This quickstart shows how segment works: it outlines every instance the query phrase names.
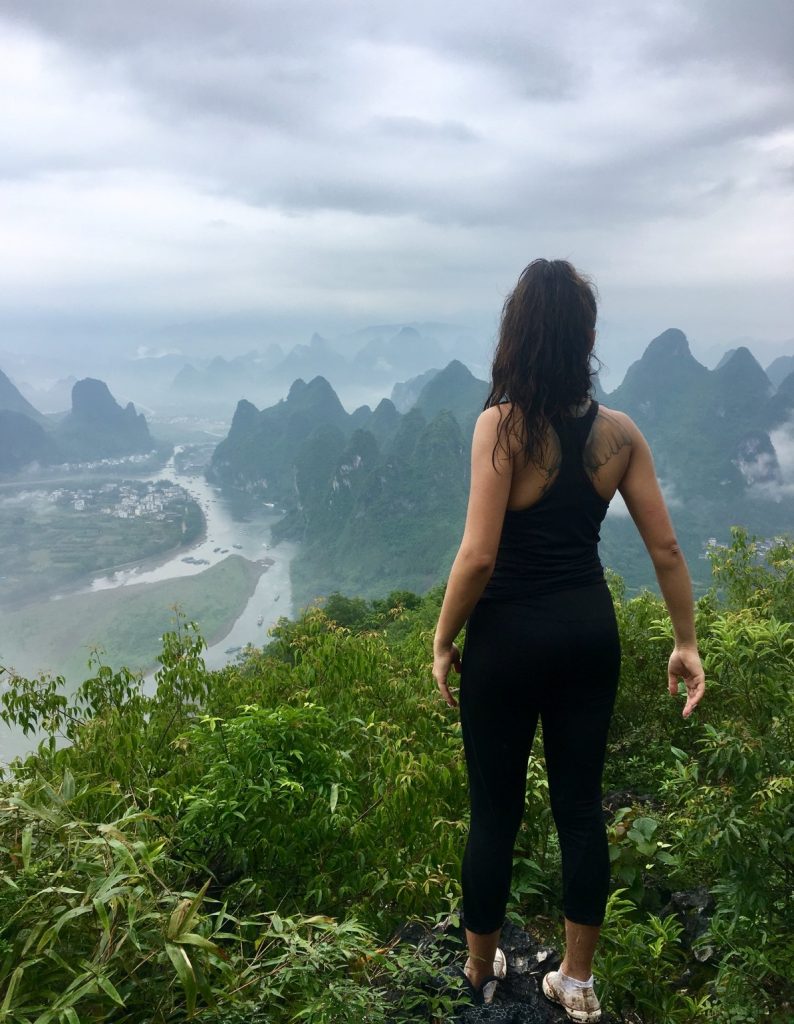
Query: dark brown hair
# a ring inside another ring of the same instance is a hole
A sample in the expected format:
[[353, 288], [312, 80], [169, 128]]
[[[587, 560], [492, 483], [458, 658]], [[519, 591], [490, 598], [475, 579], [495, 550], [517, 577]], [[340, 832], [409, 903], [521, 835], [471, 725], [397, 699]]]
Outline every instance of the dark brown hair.
[[482, 409], [507, 401], [512, 403], [509, 412], [500, 418], [492, 460], [500, 446], [509, 456], [511, 432], [521, 441], [526, 462], [540, 458], [549, 419], [554, 416], [570, 414], [570, 407], [584, 403], [592, 391], [593, 361], [599, 362], [592, 351], [597, 313], [596, 291], [592, 283], [565, 260], [535, 259], [523, 270], [515, 287], [504, 302], [498, 340], [492, 363], [491, 389]]

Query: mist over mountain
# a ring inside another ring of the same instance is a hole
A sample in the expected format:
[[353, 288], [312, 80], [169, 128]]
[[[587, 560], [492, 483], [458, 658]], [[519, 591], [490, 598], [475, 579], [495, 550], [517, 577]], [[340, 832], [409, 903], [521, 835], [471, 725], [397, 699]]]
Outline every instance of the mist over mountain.
[[766, 419], [769, 427], [773, 429], [781, 426], [794, 418], [794, 369], [780, 383], [775, 393], [769, 400], [765, 408]]
[[275, 342], [230, 357], [224, 350], [209, 358], [187, 357], [174, 353], [125, 360], [107, 375], [114, 390], [145, 398], [147, 408], [167, 413], [211, 414], [229, 417], [242, 396], [260, 407], [279, 401], [295, 379], [311, 380], [314, 376], [324, 376], [349, 408], [365, 402], [374, 405], [399, 382], [448, 363], [453, 357], [465, 360], [471, 366], [485, 370], [487, 343], [467, 329], [442, 323], [378, 324], [331, 340], [315, 332], [307, 342], [285, 347]]
[[[160, 387], [174, 394], [182, 389], [199, 411], [217, 407], [233, 392], [235, 411], [226, 437], [216, 447], [206, 476], [214, 483], [286, 510], [273, 535], [302, 542], [293, 570], [297, 599], [343, 585], [373, 596], [392, 586], [420, 589], [449, 570], [465, 516], [471, 433], [489, 387], [455, 354], [461, 334], [451, 325], [401, 325], [371, 326], [344, 339], [351, 356], [319, 334], [285, 352], [276, 344], [232, 357], [218, 355], [201, 366], [186, 363], [179, 353], [148, 354], [134, 360], [137, 377], [126, 382], [124, 392], [146, 385], [146, 401], [156, 405]], [[767, 535], [791, 528], [784, 496], [790, 493], [787, 425], [794, 416], [794, 373], [779, 377], [787, 362], [774, 362], [777, 387], [746, 345], [730, 348], [711, 371], [694, 357], [685, 333], [672, 327], [651, 341], [615, 390], [607, 394], [595, 376], [592, 393], [606, 405], [626, 411], [636, 421], [651, 443], [658, 473], [689, 559], [702, 559], [705, 541], [726, 532], [730, 522], [745, 522]], [[62, 417], [42, 416], [5, 375], [0, 381], [0, 405], [8, 413], [0, 422], [0, 437], [5, 453], [0, 470], [8, 475], [31, 463], [99, 458], [151, 450], [155, 446], [146, 419], [131, 402], [120, 405], [105, 382], [90, 376], [74, 383], [70, 413]], [[603, 528], [603, 558], [631, 580], [646, 556], [618, 497]], [[280, 396], [274, 403], [251, 401], [259, 389], [278, 389]], [[374, 398], [366, 403], [345, 403], [344, 395], [356, 396], [364, 386]], [[282, 386], [282, 378], [300, 366], [306, 370]], [[344, 379], [339, 388], [317, 365]], [[398, 370], [412, 366], [416, 371], [395, 379]], [[776, 446], [787, 448], [783, 464]]]
[[19, 389], [35, 408], [45, 414], [65, 413], [70, 407], [72, 389], [78, 378], [70, 375], [45, 386], [35, 387], [25, 382], [20, 382]]

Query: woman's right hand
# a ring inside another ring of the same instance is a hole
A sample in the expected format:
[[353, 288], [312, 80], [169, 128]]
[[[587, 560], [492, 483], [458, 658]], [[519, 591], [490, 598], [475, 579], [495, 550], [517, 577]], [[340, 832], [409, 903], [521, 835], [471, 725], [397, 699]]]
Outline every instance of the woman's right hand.
[[705, 678], [699, 655], [696, 647], [676, 645], [670, 657], [668, 665], [668, 678], [669, 692], [675, 696], [679, 693], [679, 678], [683, 678], [687, 692], [687, 700], [682, 713], [685, 718], [689, 717], [704, 695], [705, 689]]

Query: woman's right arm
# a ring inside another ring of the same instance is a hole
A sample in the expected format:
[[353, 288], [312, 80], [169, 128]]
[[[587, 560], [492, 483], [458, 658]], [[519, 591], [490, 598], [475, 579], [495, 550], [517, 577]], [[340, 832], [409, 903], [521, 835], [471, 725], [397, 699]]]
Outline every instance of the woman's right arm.
[[632, 441], [629, 462], [618, 488], [651, 558], [663, 598], [671, 618], [675, 637], [675, 646], [668, 663], [668, 686], [671, 694], [678, 694], [678, 678], [684, 679], [688, 697], [682, 714], [688, 718], [705, 692], [705, 679], [697, 648], [694, 619], [694, 605], [690, 575], [676, 536], [656, 474], [652, 454], [646, 440], [637, 426], [627, 415], [620, 414]]

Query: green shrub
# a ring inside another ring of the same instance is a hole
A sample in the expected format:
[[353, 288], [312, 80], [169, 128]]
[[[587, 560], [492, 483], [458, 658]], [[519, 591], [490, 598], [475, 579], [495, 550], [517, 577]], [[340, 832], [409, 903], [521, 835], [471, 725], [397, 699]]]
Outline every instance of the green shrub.
[[[468, 826], [467, 782], [458, 714], [441, 700], [431, 675], [432, 637], [444, 587], [422, 597], [396, 592], [377, 602], [339, 596], [273, 628], [271, 643], [216, 672], [205, 671], [201, 635], [177, 613], [176, 628], [165, 636], [153, 695], [133, 672], [112, 671], [94, 654], [89, 679], [68, 699], [59, 678], [11, 679], [0, 693], [0, 718], [14, 726], [45, 734], [34, 754], [4, 769], [0, 782], [0, 1017], [3, 1024], [74, 1024], [84, 1020], [164, 1023], [193, 1016], [205, 1022], [381, 1022], [451, 1014], [453, 995], [429, 984], [444, 959], [395, 946], [389, 939], [407, 920], [428, 924], [459, 913], [461, 860]], [[782, 539], [767, 545], [736, 530], [730, 546], [711, 551], [716, 584], [697, 604], [698, 631], [708, 684], [705, 700], [689, 721], [667, 691], [665, 669], [673, 637], [663, 603], [648, 591], [627, 600], [620, 579], [610, 577], [623, 651], [622, 677], [609, 742], [605, 787], [629, 792], [608, 826], [614, 890], [595, 968], [606, 1008], [643, 1023], [789, 1021], [794, 965], [790, 933], [794, 805], [792, 778], [793, 544]], [[545, 940], [560, 938], [560, 851], [549, 810], [542, 747], [538, 741], [528, 765], [525, 817], [517, 838], [509, 915], [517, 924], [539, 923]], [[692, 955], [677, 918], [658, 916], [669, 890], [706, 886], [716, 907]]]

